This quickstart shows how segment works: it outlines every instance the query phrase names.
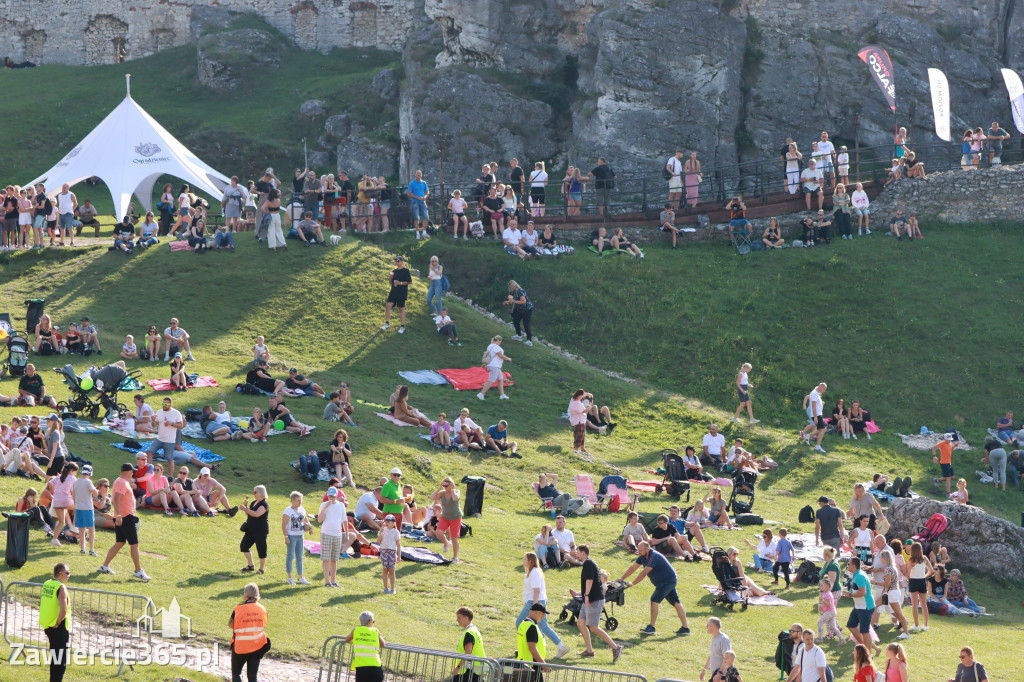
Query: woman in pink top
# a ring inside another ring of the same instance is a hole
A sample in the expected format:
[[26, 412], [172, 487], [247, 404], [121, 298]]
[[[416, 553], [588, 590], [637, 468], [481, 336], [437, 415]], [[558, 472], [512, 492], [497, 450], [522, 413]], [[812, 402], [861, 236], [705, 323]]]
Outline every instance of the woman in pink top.
[[56, 521], [53, 538], [50, 543], [55, 546], [62, 546], [58, 538], [66, 523], [70, 522], [74, 507], [73, 485], [77, 479], [74, 473], [78, 471], [77, 464], [70, 462], [65, 464], [59, 476], [52, 479], [53, 498], [52, 507], [55, 513]]
[[569, 422], [573, 429], [573, 450], [575, 455], [589, 454], [585, 449], [585, 443], [587, 415], [587, 406], [583, 401], [587, 399], [593, 402], [593, 396], [582, 389], [577, 389], [574, 393], [568, 407]]
[[437, 445], [441, 446], [450, 450], [452, 449], [451, 436], [451, 424], [446, 421], [446, 413], [441, 412], [438, 417], [437, 421], [432, 424], [430, 435], [431, 441]]
[[171, 487], [168, 479], [164, 474], [163, 464], [156, 463], [154, 467], [154, 472], [148, 483], [148, 494], [144, 500], [146, 506], [155, 507], [163, 506], [166, 515], [173, 516], [173, 511], [169, 508], [172, 500], [184, 516], [185, 512], [184, 505], [178, 495]]
[[884, 669], [886, 682], [908, 682], [908, 672], [907, 661], [903, 646], [898, 643], [891, 643], [885, 648], [886, 660]]

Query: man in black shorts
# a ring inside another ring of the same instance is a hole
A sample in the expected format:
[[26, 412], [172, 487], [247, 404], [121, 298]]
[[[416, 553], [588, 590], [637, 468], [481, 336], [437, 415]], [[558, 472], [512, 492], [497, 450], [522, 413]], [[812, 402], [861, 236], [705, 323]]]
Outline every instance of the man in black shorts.
[[285, 382], [270, 376], [267, 370], [267, 361], [261, 358], [257, 363], [257, 367], [250, 370], [246, 376], [246, 383], [253, 385], [266, 393], [277, 394], [285, 387]]
[[136, 468], [128, 462], [121, 465], [121, 472], [119, 478], [115, 480], [112, 489], [113, 494], [112, 509], [114, 516], [115, 543], [108, 552], [103, 564], [98, 570], [102, 573], [114, 575], [114, 572], [109, 565], [126, 543], [129, 547], [131, 557], [135, 570], [133, 577], [147, 582], [150, 578], [141, 567], [139, 550], [138, 529], [139, 520], [136, 514], [136, 500], [132, 492], [129, 481]]
[[395, 256], [395, 268], [389, 276], [391, 289], [386, 301], [385, 312], [385, 322], [381, 329], [385, 331], [390, 328], [390, 320], [392, 307], [397, 307], [399, 312], [400, 320], [399, 334], [404, 333], [406, 317], [405, 308], [408, 292], [408, 288], [412, 281], [410, 272], [405, 266], [405, 262], [403, 256]]

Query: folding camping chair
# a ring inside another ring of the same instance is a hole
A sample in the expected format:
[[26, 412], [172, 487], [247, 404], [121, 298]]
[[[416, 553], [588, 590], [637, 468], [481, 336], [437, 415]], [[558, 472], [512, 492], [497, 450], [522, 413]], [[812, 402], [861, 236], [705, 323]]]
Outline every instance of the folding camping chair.
[[631, 493], [626, 489], [619, 486], [613, 483], [609, 483], [607, 487], [608, 492], [607, 495], [598, 497], [606, 504], [613, 499], [617, 499], [620, 510], [634, 511], [639, 501], [640, 497], [639, 493]]
[[592, 477], [587, 474], [577, 474], [574, 478], [577, 497], [589, 503], [597, 511], [603, 511], [604, 501], [597, 493], [595, 487]]
[[535, 481], [532, 484], [532, 488], [540, 504], [539, 503], [538, 511], [550, 512], [553, 508], [553, 499], [555, 498], [543, 497], [539, 492], [539, 482]]
[[730, 223], [732, 226], [732, 242], [740, 255], [748, 255], [751, 251], [750, 233], [751, 231], [751, 222], [744, 220], [737, 220]]

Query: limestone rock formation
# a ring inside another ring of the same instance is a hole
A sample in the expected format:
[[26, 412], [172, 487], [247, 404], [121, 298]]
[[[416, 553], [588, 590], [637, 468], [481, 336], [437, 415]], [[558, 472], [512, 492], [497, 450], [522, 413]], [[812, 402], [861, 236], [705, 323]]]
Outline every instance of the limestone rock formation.
[[953, 566], [968, 567], [985, 574], [1016, 580], [1024, 580], [1024, 529], [1006, 520], [990, 515], [975, 507], [921, 498], [897, 498], [890, 502], [886, 515], [891, 525], [888, 537], [905, 540], [918, 532], [918, 528], [934, 513], [941, 513], [950, 519], [950, 525], [939, 540], [948, 549]]
[[[1007, 166], [973, 171], [955, 170], [928, 174], [928, 179], [904, 179], [890, 185], [871, 203], [872, 219], [880, 227], [887, 226], [897, 207], [903, 208], [905, 216], [914, 209], [921, 217], [923, 230], [927, 230], [927, 220], [934, 216], [946, 222], [956, 223], [999, 220], [1012, 221], [1024, 221], [1024, 209], [1020, 203], [1021, 189], [1024, 184], [1024, 166]], [[977, 197], [985, 197], [982, 202]]]
[[273, 68], [279, 66], [282, 47], [279, 39], [269, 31], [256, 28], [245, 28], [234, 30], [224, 30], [239, 14], [218, 7], [196, 7], [190, 21], [190, 33], [197, 50], [197, 74], [200, 82], [215, 91], [223, 93], [231, 92], [247, 81], [250, 76], [266, 68]]
[[375, 177], [383, 176], [388, 177], [398, 173], [398, 150], [395, 146], [375, 143], [358, 134], [354, 134], [349, 138], [338, 143], [335, 149], [337, 161], [337, 169], [347, 171], [350, 175], [350, 179], [355, 183], [361, 179], [361, 174], [369, 174]]
[[326, 114], [326, 107], [324, 101], [317, 99], [312, 99], [304, 102], [300, 107], [300, 114], [307, 118], [314, 119], [322, 117]]
[[393, 100], [399, 95], [399, 84], [397, 75], [394, 69], [383, 69], [376, 74], [372, 80], [371, 87], [374, 92], [382, 99], [387, 100]]

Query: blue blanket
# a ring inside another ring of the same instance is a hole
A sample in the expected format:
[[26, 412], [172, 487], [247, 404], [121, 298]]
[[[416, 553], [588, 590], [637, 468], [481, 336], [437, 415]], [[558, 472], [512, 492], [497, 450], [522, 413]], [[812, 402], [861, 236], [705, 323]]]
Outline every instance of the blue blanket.
[[63, 427], [65, 431], [68, 431], [82, 433], [100, 433], [103, 431], [86, 421], [74, 419], [65, 419], [63, 422]]
[[448, 383], [447, 379], [443, 376], [432, 370], [417, 370], [413, 371], [401, 371], [396, 373], [411, 384], [436, 385], [444, 385]]
[[[869, 488], [869, 492], [877, 498], [881, 500], [888, 501], [895, 499], [894, 496], [886, 492], [873, 488]], [[908, 494], [910, 498], [916, 498], [920, 496], [917, 493], [911, 490]]]
[[[205, 463], [212, 463], [224, 461], [226, 458], [217, 454], [188, 442], [183, 442], [182, 446], [184, 450]], [[111, 443], [112, 447], [128, 451], [133, 453], [144, 452], [147, 448], [137, 450], [129, 448], [120, 443]]]

